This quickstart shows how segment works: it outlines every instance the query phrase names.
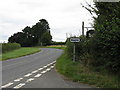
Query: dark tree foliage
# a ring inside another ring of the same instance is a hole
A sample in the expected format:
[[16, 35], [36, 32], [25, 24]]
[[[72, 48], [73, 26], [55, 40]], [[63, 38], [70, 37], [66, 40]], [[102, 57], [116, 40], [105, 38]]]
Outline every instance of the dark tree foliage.
[[87, 8], [88, 12], [89, 10], [91, 14], [94, 13], [96, 13], [97, 17], [94, 17], [93, 15], [94, 21], [94, 25], [95, 33], [91, 39], [88, 41], [90, 41], [88, 45], [89, 45], [90, 50], [90, 55], [92, 55], [94, 59], [91, 60], [91, 65], [96, 67], [96, 69], [101, 67], [111, 72], [117, 72], [117, 74], [120, 70], [120, 39], [120, 8], [120, 2], [112, 3], [108, 2], [104, 3], [99, 2], [95, 3], [95, 8], [94, 8], [89, 5], [89, 9]]
[[[76, 54], [78, 58], [79, 56], [79, 61], [85, 65], [91, 67], [97, 71], [107, 71], [113, 73], [120, 73], [120, 2], [112, 3], [105, 2], [107, 3], [97, 2], [99, 3], [95, 3], [95, 7], [91, 7], [88, 3], [88, 7], [84, 7], [93, 15], [95, 15], [92, 13], [94, 13], [98, 16], [96, 17], [93, 16], [94, 20], [94, 26], [93, 24], [94, 30], [94, 32], [88, 31], [86, 37], [85, 36], [81, 36], [79, 37], [83, 40], [77, 44], [76, 45]], [[73, 44], [69, 42], [67, 46], [68, 52], [71, 57], [72, 59], [73, 45]], [[89, 35], [90, 32], [92, 35], [93, 36], [89, 38], [85, 38], [90, 36]]]
[[39, 22], [32, 26], [32, 28], [28, 26], [26, 27], [22, 30], [24, 32], [20, 32], [16, 33], [10, 37], [9, 37], [8, 41], [12, 43], [14, 42], [22, 44], [20, 45], [22, 46], [26, 46], [24, 47], [29, 46], [43, 45], [47, 45], [51, 43], [52, 37], [50, 32], [50, 28], [48, 23], [45, 19], [41, 19], [40, 21], [39, 19]]

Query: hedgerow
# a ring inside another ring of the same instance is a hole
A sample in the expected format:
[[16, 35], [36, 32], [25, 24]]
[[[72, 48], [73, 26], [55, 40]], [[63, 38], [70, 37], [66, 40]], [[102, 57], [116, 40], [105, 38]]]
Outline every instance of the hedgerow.
[[20, 44], [16, 43], [1, 43], [2, 45], [2, 50], [1, 48], [2, 52], [3, 53], [17, 49], [19, 49], [21, 47]]

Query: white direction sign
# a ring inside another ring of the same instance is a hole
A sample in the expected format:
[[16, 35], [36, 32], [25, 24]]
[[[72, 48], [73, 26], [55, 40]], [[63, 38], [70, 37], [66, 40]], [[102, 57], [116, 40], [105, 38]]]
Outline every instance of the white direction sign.
[[70, 42], [80, 42], [80, 38], [70, 38]]

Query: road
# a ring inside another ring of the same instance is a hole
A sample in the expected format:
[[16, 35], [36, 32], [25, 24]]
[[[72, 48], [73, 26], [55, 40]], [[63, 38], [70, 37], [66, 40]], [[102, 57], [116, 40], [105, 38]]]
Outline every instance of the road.
[[56, 61], [55, 60], [62, 54], [63, 50], [58, 49], [46, 48], [41, 48], [41, 51], [35, 54], [30, 55], [22, 57], [21, 57], [14, 59], [7, 60], [2, 62], [2, 88], [16, 88], [14, 89], [23, 88], [92, 88], [91, 86], [82, 84], [76, 83], [66, 80], [64, 80], [62, 76], [56, 72], [55, 68], [54, 70], [55, 63]]

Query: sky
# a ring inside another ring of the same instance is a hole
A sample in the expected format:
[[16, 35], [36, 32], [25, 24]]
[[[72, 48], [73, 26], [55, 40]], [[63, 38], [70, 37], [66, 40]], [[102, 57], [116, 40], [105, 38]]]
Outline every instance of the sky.
[[[81, 3], [86, 6], [86, 3], [90, 3], [88, 4], [93, 5], [93, 0], [84, 0], [1, 0], [0, 5], [0, 42], [7, 42], [9, 37], [15, 33], [20, 32], [27, 26], [29, 26], [31, 27], [37, 23], [41, 19], [45, 19], [48, 21], [50, 28], [51, 34], [53, 39], [51, 40], [60, 42], [61, 41], [65, 41], [66, 39], [66, 32], [68, 37], [71, 35], [74, 36], [74, 35], [78, 36], [82, 34], [82, 21], [86, 22], [85, 23], [85, 27], [91, 27], [91, 24], [93, 21], [91, 14], [84, 8], [82, 7]], [[86, 29], [85, 30], [86, 32]]]

